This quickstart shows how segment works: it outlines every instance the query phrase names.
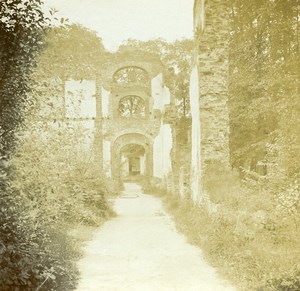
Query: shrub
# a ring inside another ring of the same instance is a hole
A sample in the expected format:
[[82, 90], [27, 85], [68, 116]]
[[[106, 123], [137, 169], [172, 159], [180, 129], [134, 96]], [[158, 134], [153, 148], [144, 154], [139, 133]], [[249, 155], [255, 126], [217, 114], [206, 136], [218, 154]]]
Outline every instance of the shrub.
[[1, 290], [35, 290], [43, 284], [42, 290], [71, 290], [75, 288], [78, 275], [75, 263], [80, 254], [75, 242], [68, 234], [72, 228], [78, 224], [99, 225], [110, 216], [112, 212], [107, 202], [106, 196], [114, 191], [111, 185], [91, 156], [92, 150], [85, 147], [86, 130], [80, 126], [76, 127], [72, 125], [39, 122], [35, 123], [29, 121], [23, 132], [18, 134], [18, 141], [15, 153], [6, 168], [0, 175], [6, 185], [0, 188], [7, 190], [1, 195], [0, 240], [0, 279]]
[[299, 267], [291, 270], [282, 274], [278, 274], [275, 276], [271, 278], [269, 278], [263, 287], [259, 287], [257, 291], [293, 291], [300, 290], [300, 271]]
[[83, 127], [73, 125], [68, 126], [64, 123], [59, 124], [51, 123], [39, 123], [30, 126], [26, 132], [20, 137], [20, 146], [15, 156], [12, 160], [12, 164], [15, 170], [14, 174], [13, 187], [19, 191], [31, 206], [31, 213], [37, 218], [41, 215], [46, 215], [49, 224], [74, 223], [85, 223], [94, 225], [98, 225], [102, 219], [107, 217], [112, 213], [107, 203], [106, 195], [114, 191], [107, 178], [101, 171], [100, 165], [96, 164], [92, 156], [93, 152], [89, 148], [85, 148], [85, 140], [88, 133]]
[[[276, 207], [276, 197], [272, 197], [264, 188], [260, 189], [259, 185], [255, 187], [246, 187], [249, 183], [243, 184], [235, 177], [230, 177], [222, 189], [223, 180], [217, 167], [215, 171], [210, 171], [210, 176], [206, 183], [206, 187], [212, 191], [214, 202], [219, 204], [214, 212], [209, 211], [206, 205], [195, 205], [191, 200], [182, 200], [169, 195], [165, 196], [167, 208], [172, 213], [178, 227], [188, 238], [194, 244], [201, 247], [207, 260], [223, 275], [230, 280], [241, 290], [279, 290], [294, 291], [299, 289], [299, 230], [298, 226], [290, 216], [285, 219]], [[212, 185], [215, 180], [217, 184], [220, 177], [221, 182], [216, 186]], [[230, 172], [222, 173], [223, 177], [229, 176]], [[233, 181], [232, 190], [229, 181]]]
[[[75, 251], [72, 246], [70, 239], [65, 233], [52, 229], [42, 220], [33, 219], [27, 206], [21, 194], [7, 186], [7, 191], [0, 196], [0, 280], [1, 290], [36, 290], [44, 281], [44, 287], [47, 290], [73, 290], [75, 286], [77, 273], [74, 264], [74, 259]], [[56, 239], [59, 235], [60, 239]]]
[[[76, 284], [77, 272], [74, 261], [79, 255], [74, 242], [67, 233], [70, 229], [68, 222], [80, 222], [92, 224], [98, 224], [111, 213], [104, 195], [110, 191], [104, 176], [95, 174], [100, 172], [88, 159], [83, 163], [79, 163], [80, 152], [74, 145], [79, 141], [73, 138], [67, 143], [67, 139], [76, 135], [63, 135], [63, 130], [48, 130], [46, 135], [42, 123], [31, 124], [25, 111], [37, 105], [37, 100], [29, 97], [29, 93], [39, 98], [44, 91], [51, 96], [51, 84], [47, 83], [41, 86], [41, 80], [30, 80], [42, 44], [47, 21], [44, 17], [41, 8], [42, 0], [0, 1], [0, 290], [39, 290], [61, 291], [74, 290]], [[19, 128], [26, 118], [27, 128]], [[75, 27], [71, 30], [76, 34], [81, 28]], [[19, 131], [18, 143], [16, 145], [16, 135]], [[64, 67], [65, 63], [59, 62], [60, 66]], [[76, 38], [82, 43], [82, 38]], [[64, 152], [60, 151], [65, 145]]]

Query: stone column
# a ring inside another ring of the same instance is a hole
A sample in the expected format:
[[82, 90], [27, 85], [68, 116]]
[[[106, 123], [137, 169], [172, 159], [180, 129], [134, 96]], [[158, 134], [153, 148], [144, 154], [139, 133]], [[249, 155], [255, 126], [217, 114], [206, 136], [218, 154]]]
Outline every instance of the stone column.
[[101, 169], [103, 169], [103, 139], [102, 118], [102, 102], [101, 89], [101, 85], [100, 76], [97, 76], [96, 81], [96, 115], [94, 123], [94, 128], [95, 132], [94, 137], [94, 154], [95, 162], [101, 166]]
[[147, 183], [150, 183], [151, 181], [151, 177], [153, 177], [153, 144], [150, 144], [145, 148], [146, 152], [146, 179]]
[[229, 125], [228, 92], [228, 76], [229, 66], [228, 62], [229, 56], [229, 35], [230, 29], [228, 0], [196, 0], [194, 8], [194, 16], [196, 51], [196, 64], [198, 68], [199, 92], [199, 109], [200, 115], [199, 119], [201, 142], [200, 150], [199, 154], [200, 158], [200, 190], [205, 183], [205, 177], [206, 171], [209, 167], [213, 168], [220, 167], [226, 170], [229, 166]]

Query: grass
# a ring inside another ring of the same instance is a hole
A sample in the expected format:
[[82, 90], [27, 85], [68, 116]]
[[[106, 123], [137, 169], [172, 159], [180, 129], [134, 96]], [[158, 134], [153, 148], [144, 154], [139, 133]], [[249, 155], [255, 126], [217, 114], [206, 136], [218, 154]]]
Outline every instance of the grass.
[[295, 291], [300, 290], [300, 231], [296, 224], [290, 219], [285, 221], [277, 215], [268, 193], [250, 192], [232, 180], [232, 184], [225, 187], [214, 187], [213, 197], [218, 197], [218, 202], [221, 206], [216, 213], [210, 214], [204, 206], [195, 206], [189, 199], [183, 200], [174, 195], [169, 195], [157, 188], [148, 189], [147, 193], [153, 193], [157, 196], [161, 196], [168, 211], [173, 217], [179, 231], [183, 233], [191, 243], [201, 248], [208, 262], [217, 269], [220, 275], [229, 281], [240, 290], [251, 291], [255, 290], [264, 291]]

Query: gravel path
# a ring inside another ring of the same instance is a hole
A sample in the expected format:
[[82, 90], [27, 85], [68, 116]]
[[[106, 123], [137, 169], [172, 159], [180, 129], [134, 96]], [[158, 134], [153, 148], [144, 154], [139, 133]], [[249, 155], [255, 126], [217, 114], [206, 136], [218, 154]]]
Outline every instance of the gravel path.
[[93, 238], [85, 247], [85, 256], [79, 263], [81, 277], [77, 291], [183, 291], [231, 291], [235, 290], [217, 276], [215, 270], [204, 261], [201, 254], [201, 250], [187, 243], [185, 237], [177, 232], [171, 219], [164, 211], [161, 202], [158, 198], [143, 194], [138, 186], [134, 184], [126, 184], [124, 194], [116, 200], [114, 208], [118, 216], [107, 223], [96, 232]]

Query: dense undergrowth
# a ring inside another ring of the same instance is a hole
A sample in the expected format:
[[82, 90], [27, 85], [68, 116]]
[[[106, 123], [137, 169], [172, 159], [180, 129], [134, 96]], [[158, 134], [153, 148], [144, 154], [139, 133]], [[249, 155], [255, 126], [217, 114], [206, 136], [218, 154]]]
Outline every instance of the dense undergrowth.
[[81, 140], [84, 136], [84, 129], [79, 127], [51, 126], [45, 124], [31, 125], [20, 134], [15, 153], [9, 161], [1, 161], [5, 166], [5, 170], [1, 171], [0, 220], [0, 290], [50, 290], [74, 290], [78, 277], [76, 262], [81, 254], [81, 241], [76, 240], [72, 234], [73, 229], [84, 226], [99, 226], [113, 215], [107, 198], [115, 194], [110, 182], [101, 171], [98, 164], [82, 148]]
[[0, 252], [1, 256], [0, 265], [0, 290], [37, 290], [40, 286], [42, 290], [75, 290], [78, 274], [75, 261], [81, 256], [81, 245], [71, 234], [72, 230], [82, 225], [98, 226], [114, 214], [107, 202], [107, 195], [114, 195], [114, 190], [106, 177], [101, 172], [97, 164], [81, 148], [81, 140], [84, 136], [82, 128], [71, 128], [38, 123], [36, 126], [32, 124], [20, 134], [15, 153], [9, 163], [8, 171], [2, 173], [6, 178], [6, 192], [1, 194]]
[[63, 228], [54, 228], [54, 225], [47, 225], [47, 221], [31, 219], [30, 212], [19, 193], [11, 189], [1, 195], [1, 214], [0, 218], [1, 222], [0, 233], [1, 244], [0, 275], [0, 290], [6, 291], [15, 290], [37, 290], [40, 286], [44, 287], [40, 290], [73, 290], [76, 284], [77, 271], [74, 263], [74, 259], [77, 255], [77, 251], [72, 246], [69, 236], [65, 233]]
[[32, 124], [20, 134], [17, 148], [15, 154], [10, 161], [10, 176], [8, 180], [9, 188], [5, 202], [12, 211], [6, 212], [5, 204], [1, 203], [1, 212], [5, 214], [1, 226], [1, 285], [0, 290], [37, 290], [38, 287], [42, 286], [41, 290], [74, 290], [78, 276], [76, 262], [81, 253], [80, 249], [81, 245], [70, 234], [73, 229], [81, 225], [98, 226], [114, 214], [107, 202], [107, 195], [113, 195], [114, 190], [106, 177], [101, 172], [100, 168], [82, 147], [82, 141], [84, 137], [84, 130], [80, 127], [58, 125], [52, 126], [47, 123]]
[[87, 132], [82, 126], [68, 125], [61, 123], [38, 122], [37, 124], [31, 126], [29, 131], [23, 132], [19, 149], [11, 161], [14, 171], [14, 178], [12, 182], [13, 187], [21, 193], [24, 199], [28, 201], [32, 208], [31, 213], [34, 219], [39, 219], [39, 215], [46, 215], [51, 223], [81, 223], [89, 225], [97, 225], [101, 222], [101, 218], [105, 218], [112, 214], [107, 203], [106, 194], [115, 192], [109, 180], [102, 172], [100, 165], [96, 163], [93, 156], [93, 152], [89, 147], [84, 150], [84, 142]]
[[76, 264], [81, 255], [82, 237], [78, 238], [73, 235], [75, 230], [84, 226], [98, 226], [111, 217], [113, 213], [108, 202], [108, 198], [114, 195], [115, 191], [110, 180], [102, 173], [99, 163], [95, 162], [92, 145], [87, 138], [89, 133], [83, 126], [65, 122], [49, 121], [43, 121], [35, 119], [36, 113], [29, 105], [29, 108], [24, 107], [25, 121], [16, 134], [15, 149], [13, 154], [8, 161], [1, 161], [5, 164], [5, 168], [1, 173], [2, 189], [6, 189], [1, 193], [0, 242], [0, 290], [56, 290], [66, 291], [75, 289], [79, 275]]
[[190, 242], [200, 247], [209, 263], [218, 269], [221, 274], [240, 290], [279, 291], [293, 291], [300, 290], [300, 248], [299, 225], [297, 218], [291, 216], [287, 217], [276, 206], [277, 200], [264, 189], [254, 189], [252, 184], [250, 190], [246, 183], [241, 182], [236, 174], [215, 171], [214, 175], [211, 171], [206, 183], [206, 189], [209, 189], [212, 202], [214, 206], [210, 209], [203, 205], [196, 205], [188, 198], [182, 199], [175, 195], [168, 194], [162, 189], [146, 189], [150, 192], [159, 193], [164, 197], [165, 205], [173, 216], [179, 230], [187, 236]]
[[[79, 74], [74, 68], [83, 68], [87, 61], [84, 57], [90, 55], [86, 48], [99, 45], [101, 51], [101, 40], [77, 26], [70, 28], [57, 28], [56, 33], [52, 33], [55, 29], [50, 26], [41, 9], [42, 0], [17, 1], [0, 1], [0, 64], [0, 238], [0, 291], [34, 290], [61, 291], [75, 290], [78, 276], [76, 262], [81, 254], [81, 245], [83, 238], [78, 239], [74, 237], [74, 229], [81, 229], [85, 226], [98, 226], [113, 214], [107, 201], [107, 196], [113, 195], [114, 191], [109, 181], [93, 158], [93, 149], [85, 147], [86, 131], [82, 127], [56, 120], [57, 113], [61, 107], [53, 105], [50, 99], [59, 94], [53, 82], [53, 77], [72, 73]], [[84, 47], [86, 55], [79, 52], [76, 59], [73, 48], [79, 45], [69, 45], [72, 41]], [[41, 108], [56, 116], [48, 119], [40, 114]], [[50, 46], [48, 32], [55, 35]], [[83, 40], [94, 42], [92, 46], [83, 44]], [[71, 61], [66, 64], [65, 52]], [[70, 48], [67, 53], [62, 43]], [[65, 37], [63, 41], [55, 39]]]

